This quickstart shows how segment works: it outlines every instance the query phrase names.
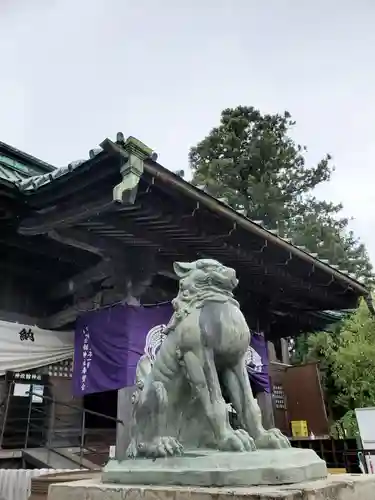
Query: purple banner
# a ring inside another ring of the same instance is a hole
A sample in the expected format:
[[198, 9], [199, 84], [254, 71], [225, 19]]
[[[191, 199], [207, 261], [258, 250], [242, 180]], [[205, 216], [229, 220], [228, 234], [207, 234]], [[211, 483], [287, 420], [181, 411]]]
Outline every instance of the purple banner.
[[254, 393], [263, 392], [270, 393], [269, 366], [267, 344], [263, 334], [252, 332], [251, 337], [250, 345], [247, 352], [246, 362], [250, 380]]
[[171, 317], [172, 311], [171, 304], [149, 308], [120, 305], [87, 313], [77, 319], [75, 337], [73, 389], [75, 395], [81, 395], [118, 389], [127, 386], [134, 385], [135, 369], [140, 357], [144, 352], [146, 334], [156, 325], [166, 325]]
[[[146, 352], [152, 359], [163, 340], [162, 326], [167, 324], [172, 314], [172, 308], [170, 304], [151, 307], [139, 307], [120, 305], [97, 311], [88, 312], [77, 319], [75, 337], [73, 384], [73, 391], [76, 396], [93, 393], [119, 389], [126, 386], [134, 386], [136, 366], [140, 356]], [[247, 361], [250, 380], [256, 392], [264, 391], [269, 392], [268, 364], [267, 348], [263, 336], [256, 334], [252, 334], [252, 340], [247, 353]]]

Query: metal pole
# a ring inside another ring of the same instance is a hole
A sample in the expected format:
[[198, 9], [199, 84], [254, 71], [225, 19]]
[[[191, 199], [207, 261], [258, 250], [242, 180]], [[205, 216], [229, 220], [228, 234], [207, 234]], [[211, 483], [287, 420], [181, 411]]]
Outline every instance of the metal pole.
[[24, 449], [28, 448], [29, 435], [30, 431], [30, 425], [32, 406], [32, 400], [33, 396], [31, 391], [29, 391], [29, 404], [27, 422], [27, 426], [26, 431]]
[[83, 456], [84, 452], [85, 440], [85, 417], [86, 413], [84, 408], [82, 413], [81, 428], [81, 432], [80, 451], [80, 468], [82, 468]]
[[50, 426], [48, 430], [48, 439], [47, 443], [48, 453], [48, 463], [50, 463], [50, 457], [52, 446], [53, 448], [55, 433], [55, 425], [56, 421], [55, 416], [55, 398], [53, 398], [51, 402]]
[[3, 419], [2, 426], [0, 441], [0, 447], [1, 449], [3, 445], [3, 441], [6, 425], [7, 417], [8, 415], [10, 398], [13, 392], [14, 385], [14, 381], [13, 380], [10, 384], [6, 400], [6, 402]]
[[48, 446], [50, 449], [53, 445], [53, 440], [55, 436], [55, 400], [53, 399], [51, 403], [51, 404], [50, 425], [47, 444], [48, 442]]

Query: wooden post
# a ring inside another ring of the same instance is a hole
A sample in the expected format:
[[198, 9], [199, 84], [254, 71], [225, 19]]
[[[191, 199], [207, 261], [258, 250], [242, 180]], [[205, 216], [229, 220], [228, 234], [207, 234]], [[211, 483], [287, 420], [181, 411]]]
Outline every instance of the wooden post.
[[125, 458], [126, 454], [126, 450], [129, 444], [130, 440], [130, 428], [132, 416], [132, 397], [135, 387], [126, 387], [118, 390], [117, 407], [117, 418], [123, 421], [124, 425], [118, 423], [116, 431], [116, 459], [121, 460]]
[[[116, 460], [122, 460], [126, 458], [126, 451], [130, 441], [130, 432], [132, 417], [132, 396], [135, 390], [134, 386], [130, 387], [125, 387], [118, 390], [117, 401], [117, 419], [122, 421], [123, 425], [118, 422], [116, 429]], [[140, 305], [140, 301], [129, 293], [126, 299], [126, 302], [131, 305]]]
[[[273, 428], [275, 425], [274, 412], [272, 394], [272, 385], [271, 388], [271, 393], [263, 392], [257, 394], [257, 401], [261, 411], [263, 425], [267, 429]], [[267, 354], [269, 354], [268, 344], [267, 339], [266, 333], [269, 327], [267, 319], [267, 315], [261, 315], [262, 322], [263, 324], [259, 325], [260, 334], [262, 335], [266, 342]], [[271, 386], [271, 379], [270, 384]]]
[[282, 363], [286, 364], [290, 364], [290, 360], [288, 344], [288, 339], [284, 338], [282, 338], [281, 340], [280, 338], [281, 346], [281, 354], [282, 360], [281, 358]]
[[263, 426], [267, 429], [273, 428], [275, 425], [274, 415], [273, 408], [272, 393], [261, 392], [257, 394], [257, 401], [261, 411], [262, 419]]

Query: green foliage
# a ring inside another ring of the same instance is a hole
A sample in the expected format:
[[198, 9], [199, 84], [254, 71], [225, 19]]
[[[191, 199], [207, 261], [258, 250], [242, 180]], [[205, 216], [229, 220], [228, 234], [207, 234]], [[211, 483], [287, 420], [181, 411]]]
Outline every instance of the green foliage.
[[294, 123], [287, 111], [282, 115], [263, 115], [252, 107], [240, 106], [234, 109], [227, 109], [222, 112], [220, 126], [213, 129], [209, 135], [190, 151], [190, 165], [194, 173], [194, 182], [205, 184], [209, 192], [214, 196], [227, 199], [228, 203], [237, 210], [242, 210], [254, 219], [263, 220], [266, 225], [285, 218], [288, 214], [289, 205], [294, 203], [298, 197], [314, 188], [319, 183], [330, 178], [331, 171], [329, 154], [315, 167], [307, 168], [302, 153], [307, 149], [297, 144], [287, 135]]
[[291, 340], [292, 343], [290, 347], [290, 359], [292, 364], [302, 364], [306, 359], [309, 352], [309, 346], [308, 339], [310, 334], [305, 333]]
[[239, 106], [233, 109], [226, 109], [222, 112], [219, 126], [215, 128], [195, 147], [191, 149], [189, 157], [191, 168], [193, 172], [193, 184], [204, 185], [208, 193], [225, 201], [236, 210], [240, 211], [253, 220], [260, 221], [269, 229], [278, 229], [280, 235], [291, 238], [295, 244], [305, 246], [311, 252], [318, 253], [321, 258], [327, 258], [331, 263], [367, 279], [372, 278], [372, 268], [365, 247], [347, 230], [348, 220], [340, 216], [342, 206], [318, 200], [311, 194], [313, 189], [321, 183], [329, 180], [333, 170], [328, 153], [316, 166], [307, 166], [303, 155], [306, 151], [306, 147], [296, 144], [289, 135], [295, 123], [288, 112], [273, 115], [267, 114], [263, 115], [252, 107]]
[[323, 386], [326, 399], [326, 404], [332, 421], [334, 422], [333, 431], [341, 435], [344, 428], [347, 436], [357, 433], [357, 426], [354, 413], [355, 408], [375, 406], [375, 319], [370, 313], [366, 304], [362, 301], [357, 311], [334, 330], [330, 332], [321, 332], [309, 335], [307, 341], [307, 352], [301, 361], [318, 361], [320, 365]]
[[342, 327], [337, 345], [337, 349], [333, 358], [333, 369], [335, 384], [339, 392], [336, 398], [337, 404], [341, 406], [352, 410], [357, 407], [363, 407], [375, 405], [375, 320], [370, 314], [365, 303], [362, 302], [356, 313], [351, 318], [344, 322]]
[[294, 204], [291, 215], [284, 223], [286, 236], [291, 237], [296, 245], [305, 246], [310, 252], [318, 254], [321, 259], [327, 259], [330, 263], [366, 279], [367, 283], [372, 280], [372, 267], [365, 246], [354, 236], [353, 232], [347, 230], [348, 222], [347, 218], [340, 217], [341, 205], [337, 205], [311, 197], [307, 197], [301, 201]]
[[335, 439], [355, 438], [359, 434], [359, 430], [357, 421], [354, 410], [348, 410], [341, 418], [333, 423], [330, 429], [330, 435]]

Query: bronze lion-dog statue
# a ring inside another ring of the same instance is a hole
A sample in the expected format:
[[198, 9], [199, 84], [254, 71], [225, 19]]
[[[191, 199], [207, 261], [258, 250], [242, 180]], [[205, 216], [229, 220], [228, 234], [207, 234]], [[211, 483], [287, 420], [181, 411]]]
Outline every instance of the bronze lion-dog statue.
[[[127, 452], [128, 458], [144, 457], [155, 458], [182, 454], [186, 450], [205, 448], [227, 451], [251, 451], [264, 448], [290, 448], [289, 440], [277, 429], [266, 430], [262, 424], [260, 409], [252, 393], [245, 361], [245, 355], [250, 342], [250, 331], [238, 304], [233, 295], [233, 291], [238, 284], [235, 271], [215, 260], [202, 259], [191, 263], [174, 263], [174, 270], [179, 279], [179, 293], [173, 302], [174, 314], [164, 330], [164, 340], [153, 361], [145, 355], [138, 362], [136, 374], [136, 391], [133, 397], [133, 412], [130, 443]], [[222, 395], [222, 387], [236, 412], [242, 428], [234, 430], [229, 423], [228, 407]]]

